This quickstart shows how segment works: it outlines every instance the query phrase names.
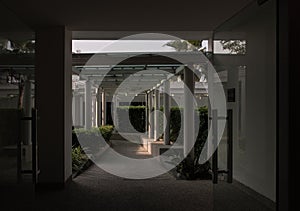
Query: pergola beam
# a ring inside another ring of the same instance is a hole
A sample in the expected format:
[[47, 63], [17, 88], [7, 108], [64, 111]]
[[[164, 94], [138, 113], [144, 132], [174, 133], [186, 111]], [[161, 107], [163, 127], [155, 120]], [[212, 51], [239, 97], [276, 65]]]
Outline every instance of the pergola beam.
[[158, 70], [167, 72], [164, 74], [175, 74], [175, 70], [163, 69], [153, 69], [135, 70], [131, 69], [113, 70], [107, 69], [98, 70], [97, 68], [85, 69], [81, 69], [77, 68], [78, 71], [80, 75], [89, 76], [104, 76], [123, 75], [143, 74], [156, 74], [154, 73]]

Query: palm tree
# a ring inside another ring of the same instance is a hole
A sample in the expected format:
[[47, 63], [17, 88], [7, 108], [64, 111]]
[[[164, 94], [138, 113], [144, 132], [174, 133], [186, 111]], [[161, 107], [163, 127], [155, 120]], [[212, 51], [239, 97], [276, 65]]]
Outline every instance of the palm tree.
[[13, 50], [16, 53], [34, 53], [35, 51], [35, 44], [34, 40], [26, 40], [24, 41], [14, 41], [12, 42]]
[[201, 41], [199, 40], [188, 40], [190, 41], [182, 40], [173, 40], [175, 41], [171, 41], [164, 45], [174, 48], [177, 51], [202, 51], [205, 49], [202, 46]]
[[[183, 52], [200, 51], [204, 53], [205, 49], [206, 48], [202, 46], [202, 41], [200, 40], [175, 40], [167, 43], [164, 45], [174, 48], [176, 51]], [[195, 64], [194, 68], [198, 70], [199, 70], [200, 74], [201, 74], [199, 78], [195, 78], [196, 81], [200, 80], [202, 81], [206, 81], [206, 77], [207, 79], [205, 72], [207, 71], [202, 71], [206, 69], [206, 67], [202, 65], [204, 64]]]
[[244, 40], [221, 40], [221, 42], [220, 42], [223, 48], [223, 49], [228, 50], [231, 52], [229, 53], [240, 54], [245, 54], [246, 52], [246, 41]]

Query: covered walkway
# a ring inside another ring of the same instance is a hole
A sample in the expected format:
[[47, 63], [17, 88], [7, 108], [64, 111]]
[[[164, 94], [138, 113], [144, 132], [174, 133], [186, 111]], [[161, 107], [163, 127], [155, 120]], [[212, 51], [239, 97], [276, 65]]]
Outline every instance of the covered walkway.
[[[272, 208], [261, 203], [259, 199], [252, 196], [236, 184], [231, 185], [221, 182], [214, 186], [210, 180], [197, 180], [193, 181], [181, 180], [177, 180], [169, 173], [154, 178], [142, 180], [133, 180], [121, 178], [110, 174], [104, 171], [95, 165], [92, 165], [89, 169], [74, 179], [65, 189], [61, 190], [55, 189], [51, 191], [41, 189], [37, 191], [35, 195], [31, 186], [25, 186], [21, 189], [16, 190], [14, 187], [2, 187], [6, 195], [1, 197], [7, 207], [11, 210], [22, 208], [41, 210], [207, 210], [220, 210], [224, 211], [228, 210], [232, 211], [237, 210], [272, 210]], [[113, 146], [116, 151], [126, 156], [141, 159], [151, 156], [143, 147], [125, 140], [113, 140]], [[16, 197], [20, 199], [19, 203], [9, 203], [9, 197]]]

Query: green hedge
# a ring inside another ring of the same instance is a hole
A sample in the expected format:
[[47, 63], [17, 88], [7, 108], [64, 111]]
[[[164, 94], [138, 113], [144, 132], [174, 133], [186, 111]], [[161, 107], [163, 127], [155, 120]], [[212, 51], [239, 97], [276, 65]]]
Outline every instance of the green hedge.
[[75, 129], [74, 128], [74, 132], [79, 140], [82, 147], [83, 148], [87, 151], [91, 153], [95, 153], [99, 151], [101, 146], [104, 146], [105, 144], [102, 139], [101, 136], [102, 134], [102, 136], [107, 143], [109, 143], [114, 127], [110, 125], [106, 125], [104, 126], [96, 127], [88, 130], [83, 128]]
[[100, 149], [101, 145], [104, 145], [104, 143], [101, 143], [100, 132], [98, 128], [93, 128], [89, 130], [82, 128], [78, 128], [80, 129], [74, 129], [75, 134], [76, 134], [80, 144], [83, 149], [85, 149], [85, 151], [92, 154], [97, 153]]
[[114, 131], [114, 126], [110, 125], [103, 125], [105, 126], [100, 126], [99, 129], [102, 136], [106, 142], [109, 142], [112, 135], [113, 129]]
[[[183, 115], [182, 117], [183, 112], [183, 108], [175, 107], [171, 107], [170, 114], [170, 141], [175, 142], [178, 138], [179, 133], [181, 128], [181, 121], [183, 121]], [[207, 133], [208, 123], [208, 111], [207, 107], [204, 106], [197, 109], [196, 115], [198, 115], [194, 118], [199, 118], [200, 120], [199, 131], [197, 139], [202, 139], [205, 137], [201, 137]]]
[[[179, 133], [181, 128], [181, 120], [183, 120], [183, 116], [181, 114], [183, 111], [183, 109], [178, 107], [171, 107], [170, 114], [170, 140], [171, 142], [175, 142], [178, 138]], [[180, 138], [179, 140], [181, 140]]]
[[123, 118], [118, 118], [117, 121], [118, 127], [120, 131], [125, 132], [136, 132], [130, 127], [130, 123], [134, 129], [139, 132], [145, 132], [145, 125], [146, 111], [146, 107], [144, 106], [121, 106], [117, 108], [117, 113], [118, 117], [127, 117], [129, 112], [129, 120], [130, 122], [125, 121], [125, 119]]
[[[85, 152], [93, 154], [93, 153], [97, 153], [100, 149], [100, 147], [105, 145], [104, 144], [103, 139], [100, 138], [100, 134], [101, 134], [105, 141], [109, 143], [111, 138], [114, 127], [111, 125], [104, 125], [106, 126], [101, 126], [98, 128], [96, 127], [89, 130], [83, 128], [75, 129], [73, 130], [72, 139], [73, 144], [72, 149], [72, 167], [73, 173], [83, 171], [86, 166], [87, 163], [89, 159]], [[80, 142], [77, 141], [80, 140]]]

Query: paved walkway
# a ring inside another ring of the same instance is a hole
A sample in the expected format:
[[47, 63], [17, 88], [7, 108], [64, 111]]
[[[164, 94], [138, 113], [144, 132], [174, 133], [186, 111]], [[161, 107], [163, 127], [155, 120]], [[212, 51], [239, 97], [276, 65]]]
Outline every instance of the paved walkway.
[[[112, 175], [93, 165], [86, 171], [73, 180], [64, 190], [50, 190], [40, 191], [33, 197], [31, 197], [32, 190], [24, 187], [23, 192], [19, 189], [8, 187], [5, 190], [5, 194], [0, 198], [7, 203], [9, 198], [14, 199], [19, 198], [15, 203], [2, 204], [1, 208], [8, 204], [8, 209], [2, 210], [15, 210], [21, 208], [25, 210], [126, 210], [169, 210], [173, 211], [178, 210], [220, 210], [224, 211], [228, 210], [232, 211], [237, 210], [271, 210], [252, 197], [231, 185], [223, 183], [213, 186], [211, 181], [200, 180], [196, 181], [177, 180], [168, 173], [155, 178], [140, 180], [125, 179]], [[113, 146], [115, 150], [125, 155], [137, 158], [146, 158], [150, 156], [141, 146], [124, 141], [113, 141]]]
[[114, 150], [123, 155], [129, 157], [139, 159], [145, 159], [150, 158], [152, 157], [145, 148], [138, 144], [134, 143], [124, 140], [112, 140], [112, 145]]

